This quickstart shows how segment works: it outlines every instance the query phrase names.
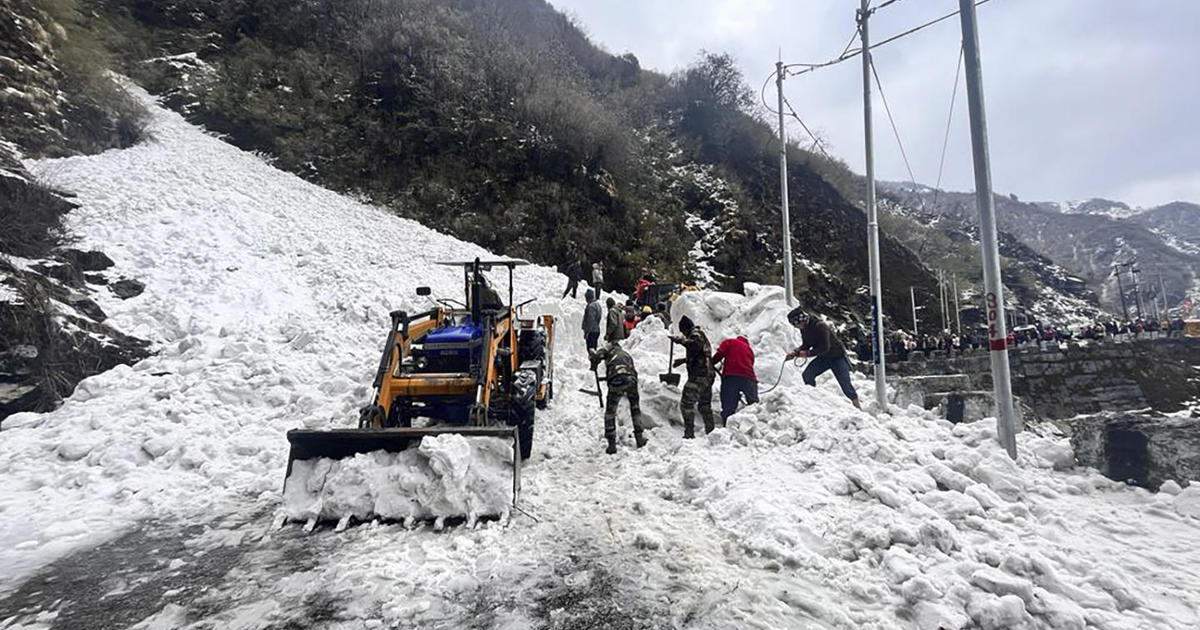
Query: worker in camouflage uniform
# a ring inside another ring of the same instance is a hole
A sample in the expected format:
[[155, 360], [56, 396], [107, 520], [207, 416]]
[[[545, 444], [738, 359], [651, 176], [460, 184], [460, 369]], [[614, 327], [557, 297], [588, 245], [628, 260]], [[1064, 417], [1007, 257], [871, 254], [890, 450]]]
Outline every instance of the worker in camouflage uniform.
[[607, 345], [589, 353], [592, 371], [595, 371], [600, 362], [605, 362], [608, 390], [605, 407], [604, 428], [607, 445], [606, 454], [616, 454], [616, 427], [615, 416], [622, 397], [628, 398], [637, 448], [646, 445], [639, 404], [638, 377], [632, 357], [613, 340]]
[[687, 363], [688, 379], [684, 386], [681, 399], [681, 412], [684, 422], [684, 439], [694, 438], [694, 423], [693, 408], [698, 408], [704, 423], [706, 433], [713, 431], [715, 425], [711, 402], [716, 371], [711, 362], [712, 352], [711, 345], [703, 331], [693, 323], [689, 317], [685, 316], [679, 319], [679, 330], [684, 334], [671, 336], [671, 340], [684, 346], [686, 350], [686, 357], [675, 361], [675, 366]]
[[605, 319], [606, 329], [604, 340], [609, 342], [618, 341], [626, 337], [626, 330], [624, 326], [624, 306], [618, 306], [614, 298], [610, 297], [606, 300], [607, 310]]

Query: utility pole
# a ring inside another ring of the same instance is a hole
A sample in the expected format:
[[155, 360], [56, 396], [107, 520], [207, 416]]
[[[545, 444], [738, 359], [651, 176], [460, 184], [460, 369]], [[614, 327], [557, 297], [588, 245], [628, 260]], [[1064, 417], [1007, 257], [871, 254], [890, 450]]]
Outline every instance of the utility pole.
[[946, 284], [944, 278], [944, 270], [938, 269], [939, 295], [939, 304], [942, 316], [942, 331], [946, 331], [949, 327], [948, 318], [948, 310]]
[[1159, 272], [1158, 277], [1160, 285], [1160, 291], [1162, 296], [1163, 306], [1163, 314], [1165, 317], [1169, 317], [1170, 306], [1168, 302], [1167, 295], [1161, 272]]
[[955, 318], [957, 334], [962, 335], [961, 326], [961, 316], [959, 306], [959, 293], [957, 287], [956, 275], [952, 275], [953, 282], [954, 300]]
[[1118, 263], [1113, 265], [1113, 269], [1118, 281], [1119, 293], [1120, 293], [1124, 322], [1129, 322], [1129, 317], [1125, 294], [1124, 292], [1120, 269], [1122, 265]]
[[918, 330], [917, 311], [917, 307], [915, 301], [915, 296], [914, 287], [910, 285], [910, 300], [912, 304], [913, 330], [915, 336]]
[[780, 180], [783, 248], [783, 272], [786, 302], [789, 307], [795, 306], [789, 213], [788, 185], [787, 176], [787, 143], [784, 123], [783, 102], [784, 104], [783, 91], [784, 69], [781, 59], [776, 63], [776, 79], [778, 95], [779, 137], [780, 145]]
[[1137, 308], [1137, 314], [1139, 319], [1144, 319], [1144, 313], [1141, 294], [1140, 293], [1139, 279], [1140, 271], [1134, 262], [1131, 268], [1131, 274], [1134, 284], [1135, 300]]
[[873, 156], [871, 73], [871, 57], [868, 28], [869, 10], [869, 0], [862, 0], [857, 16], [862, 44], [864, 100], [865, 153], [867, 188], [867, 206], [870, 290], [872, 305], [872, 325], [876, 351], [874, 370], [876, 397], [881, 412], [886, 410], [886, 396], [885, 363], [883, 349], [883, 315], [881, 289], [879, 243]]
[[[980, 232], [985, 288], [985, 305], [989, 330], [989, 344], [994, 394], [996, 406], [998, 439], [1013, 460], [1017, 458], [1013, 402], [1011, 387], [1004, 299], [1000, 268], [989, 158], [986, 117], [983, 96], [981, 68], [975, 6], [975, 0], [959, 0], [974, 167], [977, 203], [980, 213]], [[865, 39], [863, 45], [864, 51], [868, 50]]]

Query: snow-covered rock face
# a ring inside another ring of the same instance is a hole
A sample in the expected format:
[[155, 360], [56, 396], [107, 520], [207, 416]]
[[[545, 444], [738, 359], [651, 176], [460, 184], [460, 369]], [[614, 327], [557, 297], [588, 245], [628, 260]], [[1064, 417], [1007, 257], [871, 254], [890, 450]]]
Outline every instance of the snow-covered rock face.
[[[535, 266], [517, 278], [517, 299], [538, 298], [529, 308], [562, 316], [555, 352], [555, 401], [537, 420], [533, 457], [523, 468], [523, 511], [508, 521], [438, 532], [389, 524], [350, 528], [310, 565], [280, 574], [231, 574], [230, 581], [259, 585], [257, 599], [232, 603], [225, 625], [250, 628], [272, 626], [287, 603], [312, 594], [338, 603], [337, 618], [349, 627], [466, 627], [483, 617], [495, 628], [569, 627], [564, 620], [690, 628], [1196, 628], [1200, 603], [1196, 540], [1200, 540], [1194, 485], [1157, 494], [1126, 488], [1091, 471], [1067, 469], [1066, 439], [1027, 432], [1018, 437], [1019, 459], [1012, 462], [997, 443], [993, 421], [953, 426], [914, 406], [873, 415], [853, 409], [828, 374], [810, 389], [781, 357], [797, 341], [778, 287], [747, 287], [747, 294], [687, 293], [672, 307], [675, 322], [685, 313], [707, 331], [713, 343], [739, 333], [750, 339], [763, 392], [761, 404], [743, 408], [706, 439], [680, 440], [678, 390], [658, 383], [667, 366], [667, 333], [656, 319], [639, 326], [625, 344], [637, 362], [650, 442], [637, 450], [630, 439], [628, 407], [619, 406], [619, 453], [604, 455], [600, 406], [577, 389], [594, 386], [579, 331], [581, 302], [556, 299], [565, 279]], [[366, 397], [391, 308], [422, 308], [412, 289], [421, 283], [448, 297], [460, 291], [458, 275], [429, 261], [484, 255], [476, 248], [306, 184], [191, 128], [175, 115], [156, 110], [153, 143], [122, 152], [34, 165], [46, 177], [77, 194], [83, 208], [70, 218], [73, 229], [147, 284], [143, 296], [102, 304], [117, 325], [158, 343], [158, 356], [86, 380], [74, 397], [53, 414], [16, 416], [0, 441], [0, 591], [51, 559], [152, 515], [208, 521], [259, 513], [263, 531], [281, 505], [287, 428], [349, 426]], [[459, 466], [463, 446], [450, 439], [439, 456], [457, 489], [471, 485]], [[161, 624], [214, 614], [170, 603], [144, 613]], [[343, 515], [380, 496], [334, 496]], [[401, 460], [420, 453], [394, 456], [397, 481], [419, 474]], [[355, 463], [314, 474], [360, 475]], [[875, 406], [868, 383], [856, 381], [867, 408]]]

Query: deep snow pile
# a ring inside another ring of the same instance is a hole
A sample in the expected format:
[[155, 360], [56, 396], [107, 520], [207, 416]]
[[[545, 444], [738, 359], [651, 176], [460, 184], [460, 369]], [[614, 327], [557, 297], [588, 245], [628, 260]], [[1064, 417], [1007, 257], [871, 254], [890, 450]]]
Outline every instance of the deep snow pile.
[[[890, 628], [1194, 628], [1200, 625], [1200, 485], [1167, 484], [1155, 495], [1074, 467], [1066, 438], [1032, 431], [1019, 435], [1016, 463], [997, 445], [992, 421], [953, 426], [916, 407], [872, 415], [853, 409], [828, 375], [810, 389], [781, 357], [796, 341], [778, 287], [747, 287], [746, 294], [692, 293], [675, 302], [673, 317], [689, 314], [714, 342], [743, 333], [757, 350], [759, 379], [783, 383], [706, 438], [681, 441], [676, 390], [657, 381], [669, 362], [667, 334], [655, 319], [640, 326], [626, 343], [637, 363], [651, 442], [633, 449], [624, 404], [619, 454], [603, 454], [601, 408], [577, 388], [594, 386], [579, 338], [580, 302], [556, 299], [563, 277], [536, 266], [518, 276], [517, 299], [541, 298], [528, 308], [561, 316], [554, 404], [537, 418], [534, 457], [524, 465], [522, 506], [529, 516], [442, 531], [372, 523], [341, 532], [334, 552], [285, 576], [234, 576], [243, 587], [224, 610], [181, 610], [184, 602], [145, 611], [145, 618], [195, 619], [209, 627], [283, 627], [309, 594], [336, 603], [339, 627], [489, 627]], [[121, 271], [147, 281], [143, 296], [103, 304], [117, 327], [157, 342], [158, 356], [87, 380], [62, 408], [50, 414], [13, 417], [0, 442], [0, 591], [50, 558], [151, 515], [204, 519], [261, 513], [259, 528], [269, 531], [280, 500], [288, 428], [350, 426], [365, 398], [391, 308], [423, 308], [412, 289], [426, 283], [447, 298], [461, 290], [458, 275], [429, 261], [485, 255], [479, 249], [302, 182], [201, 133], [170, 113], [155, 109], [154, 142], [121, 152], [34, 164], [39, 174], [77, 195], [81, 206], [69, 224], [89, 244], [103, 245]], [[339, 510], [356, 509], [378, 496], [338, 495]], [[867, 381], [855, 381], [869, 408], [875, 405]]]
[[352, 517], [361, 520], [377, 517], [411, 523], [416, 519], [437, 519], [439, 527], [446, 517], [465, 517], [471, 525], [481, 516], [508, 516], [512, 501], [512, 443], [496, 438], [467, 438], [460, 435], [450, 434], [423, 438], [418, 447], [396, 453], [376, 451], [341, 460], [322, 458], [295, 461], [285, 487], [283, 511], [287, 518], [307, 523], [309, 528], [318, 520], [337, 520], [343, 528]]

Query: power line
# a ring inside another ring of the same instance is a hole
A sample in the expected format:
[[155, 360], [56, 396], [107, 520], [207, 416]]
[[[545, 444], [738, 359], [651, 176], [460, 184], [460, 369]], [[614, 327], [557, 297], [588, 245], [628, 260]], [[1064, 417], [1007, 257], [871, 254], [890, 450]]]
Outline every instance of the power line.
[[825, 150], [821, 142], [798, 115], [785, 96], [782, 100], [788, 109], [791, 116], [800, 123], [800, 124], [808, 134], [817, 148], [826, 158], [832, 162], [835, 161]]
[[[899, 147], [900, 152], [904, 162], [912, 184], [915, 190], [918, 185], [916, 181], [908, 159], [896, 124], [893, 117], [874, 63], [873, 58], [869, 58], [869, 64], [877, 86], [879, 90], [881, 99], [884, 105], [886, 113]], [[918, 194], [918, 200], [923, 210], [924, 208], [922, 197]]]
[[[794, 72], [786, 72], [784, 76], [797, 76], [844, 62], [862, 54], [862, 49], [858, 48], [821, 63], [800, 63], [784, 65], [785, 71], [791, 67], [801, 66], [805, 68]], [[954, 11], [871, 45], [869, 50], [874, 50], [879, 47], [912, 34], [958, 15], [960, 11]], [[979, 6], [991, 0], [978, 0], [974, 6]], [[881, 8], [892, 2], [889, 2], [875, 9]]]
[[963, 55], [963, 49], [960, 44], [960, 53], [956, 67], [956, 74], [950, 104], [944, 139], [939, 165], [937, 180], [934, 192], [934, 200], [933, 204], [936, 210], [938, 198], [940, 194], [940, 184], [942, 180], [945, 160], [952, 125], [952, 121], [959, 79], [962, 67]]

